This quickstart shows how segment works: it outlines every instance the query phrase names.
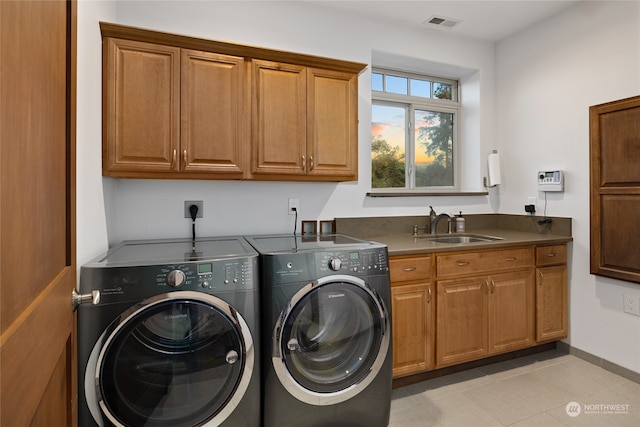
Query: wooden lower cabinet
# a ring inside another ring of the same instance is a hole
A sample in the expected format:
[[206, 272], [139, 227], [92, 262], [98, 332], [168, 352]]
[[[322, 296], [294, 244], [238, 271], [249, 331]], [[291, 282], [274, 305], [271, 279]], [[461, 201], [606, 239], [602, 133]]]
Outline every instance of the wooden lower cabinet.
[[392, 257], [390, 261], [390, 272], [392, 288], [393, 366], [394, 378], [415, 374], [432, 369], [445, 367], [530, 347], [567, 336], [567, 283], [566, 244], [494, 250], [452, 252], [427, 255]]
[[393, 335], [393, 377], [399, 377], [421, 372], [433, 368], [433, 335], [432, 330], [433, 320], [433, 292], [431, 284], [411, 284], [392, 287]]
[[566, 245], [556, 245], [537, 248], [536, 291], [536, 341], [541, 342], [566, 338], [568, 333], [568, 319], [567, 312], [568, 300], [566, 254]]
[[488, 327], [487, 285], [485, 276], [480, 278], [456, 279], [439, 281], [437, 285], [436, 358], [436, 365], [440, 367], [464, 362], [485, 356], [488, 352]]
[[390, 261], [390, 267], [392, 303], [393, 374], [395, 378], [422, 372], [434, 368], [435, 293], [431, 281], [431, 266], [432, 258], [428, 256], [412, 256], [408, 257], [393, 257]]
[[488, 310], [489, 316], [489, 353], [493, 354], [506, 352], [528, 347], [535, 344], [534, 333], [534, 296], [533, 273], [531, 269], [515, 272], [496, 274], [489, 277], [489, 286]]
[[437, 277], [436, 367], [443, 367], [528, 347], [535, 344], [534, 333], [535, 327], [534, 308], [533, 259], [532, 248], [520, 248], [512, 250], [508, 250], [446, 254], [437, 256]]

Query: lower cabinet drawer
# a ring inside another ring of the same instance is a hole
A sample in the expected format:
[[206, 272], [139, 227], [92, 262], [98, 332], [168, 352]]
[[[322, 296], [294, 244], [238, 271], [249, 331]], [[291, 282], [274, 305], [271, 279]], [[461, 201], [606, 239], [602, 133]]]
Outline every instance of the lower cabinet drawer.
[[390, 279], [392, 283], [418, 280], [422, 281], [430, 279], [431, 273], [431, 257], [427, 256], [419, 256], [417, 257], [411, 257], [391, 258], [389, 262], [390, 266]]
[[563, 244], [561, 245], [541, 246], [536, 248], [536, 265], [541, 266], [548, 265], [552, 265], [565, 264], [567, 260], [567, 250], [566, 245]]
[[437, 255], [436, 262], [436, 269], [438, 278], [505, 270], [531, 267], [533, 264], [533, 248], [519, 248], [512, 249], [478, 252], [468, 252], [462, 253]]

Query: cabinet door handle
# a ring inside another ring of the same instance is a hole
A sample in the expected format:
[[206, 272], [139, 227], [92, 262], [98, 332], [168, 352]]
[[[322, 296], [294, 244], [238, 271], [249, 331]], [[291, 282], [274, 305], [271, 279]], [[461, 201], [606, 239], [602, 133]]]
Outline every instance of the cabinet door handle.
[[412, 272], [416, 270], [416, 267], [406, 267], [402, 269], [404, 272]]
[[301, 168], [304, 172], [306, 164], [306, 159], [304, 155], [300, 158], [302, 159], [301, 166]]
[[428, 298], [427, 302], [430, 303], [431, 303], [432, 295], [432, 291], [430, 287], [428, 289]]
[[470, 262], [462, 261], [458, 261], [457, 264], [459, 266], [467, 266], [471, 263]]
[[172, 153], [172, 158], [170, 168], [171, 170], [175, 170], [176, 168], [177, 153], [177, 149], [174, 149]]
[[488, 294], [489, 287], [489, 283], [488, 279], [485, 279], [485, 295]]
[[544, 277], [543, 273], [540, 271], [539, 270], [540, 280], [540, 286], [542, 286], [542, 284]]
[[550, 253], [549, 252], [548, 257], [555, 257], [559, 254], [555, 253]]
[[505, 258], [505, 261], [509, 262], [513, 262], [516, 261], [517, 258], [515, 257], [508, 257], [510, 258]]
[[186, 148], [183, 152], [183, 169], [187, 164], [187, 151]]
[[492, 278], [491, 280], [491, 293], [493, 294], [495, 291], [495, 282]]
[[310, 159], [310, 171], [314, 169], [314, 161], [313, 156], [310, 156], [309, 161]]

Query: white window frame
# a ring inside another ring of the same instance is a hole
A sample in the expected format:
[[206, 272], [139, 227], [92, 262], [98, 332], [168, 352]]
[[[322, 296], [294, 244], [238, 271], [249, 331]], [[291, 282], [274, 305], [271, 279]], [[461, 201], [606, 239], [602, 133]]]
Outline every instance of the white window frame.
[[[452, 96], [453, 100], [440, 99], [431, 97], [429, 98], [376, 91], [372, 89], [372, 104], [397, 106], [405, 108], [406, 115], [405, 122], [406, 129], [405, 142], [405, 188], [371, 188], [371, 193], [439, 193], [437, 192], [448, 193], [460, 191], [461, 174], [460, 167], [461, 163], [460, 154], [460, 117], [461, 106], [459, 100], [460, 85], [458, 80], [432, 76], [374, 67], [372, 73], [417, 79], [453, 85]], [[453, 114], [453, 159], [452, 166], [454, 170], [453, 177], [454, 181], [452, 186], [416, 187], [414, 174], [415, 154], [414, 124], [415, 110], [426, 110]], [[383, 78], [383, 90], [387, 79]]]

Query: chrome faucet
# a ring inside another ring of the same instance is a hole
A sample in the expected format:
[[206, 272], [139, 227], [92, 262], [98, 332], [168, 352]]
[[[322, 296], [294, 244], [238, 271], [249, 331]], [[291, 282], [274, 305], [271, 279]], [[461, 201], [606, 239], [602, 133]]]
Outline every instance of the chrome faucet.
[[452, 233], [452, 225], [451, 220], [453, 217], [451, 214], [447, 213], [441, 213], [433, 218], [431, 221], [430, 226], [430, 230], [431, 234], [436, 234], [437, 229], [437, 225], [442, 218], [446, 217], [448, 222], [448, 233]]

